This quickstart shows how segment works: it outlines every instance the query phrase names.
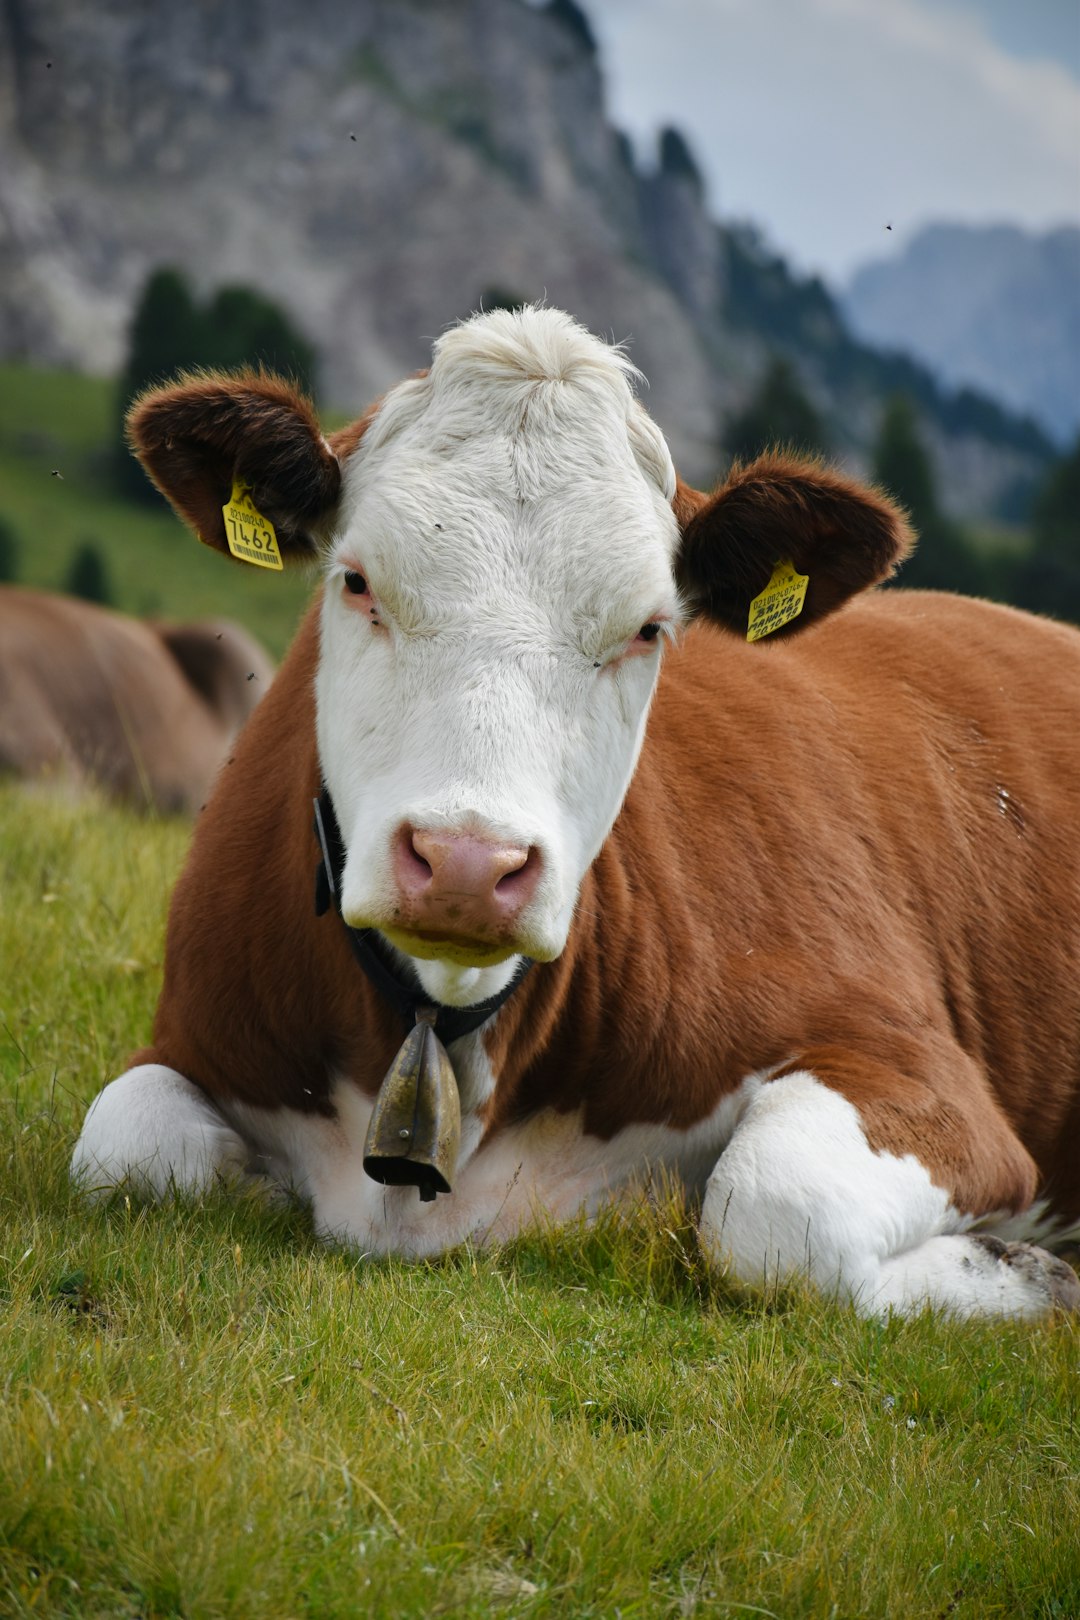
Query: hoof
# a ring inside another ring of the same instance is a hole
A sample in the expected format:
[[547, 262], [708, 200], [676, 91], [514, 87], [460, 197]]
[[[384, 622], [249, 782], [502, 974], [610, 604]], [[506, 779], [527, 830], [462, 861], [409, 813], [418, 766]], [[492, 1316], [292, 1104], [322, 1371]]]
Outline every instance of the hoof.
[[1000, 1263], [1014, 1269], [1027, 1282], [1046, 1297], [1047, 1308], [1073, 1312], [1080, 1311], [1080, 1278], [1067, 1262], [1034, 1245], [1020, 1242], [1005, 1242], [989, 1234], [973, 1235], [973, 1241]]

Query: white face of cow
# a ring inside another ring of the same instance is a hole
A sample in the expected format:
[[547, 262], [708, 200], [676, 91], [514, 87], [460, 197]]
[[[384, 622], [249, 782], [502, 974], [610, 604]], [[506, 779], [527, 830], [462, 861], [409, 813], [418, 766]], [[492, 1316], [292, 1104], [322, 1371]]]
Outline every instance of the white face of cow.
[[679, 615], [671, 564], [679, 537], [671, 506], [675, 476], [663, 437], [633, 399], [625, 360], [557, 311], [489, 315], [454, 329], [439, 343], [430, 375], [400, 385], [386, 399], [347, 464], [327, 574], [317, 689], [319, 754], [346, 848], [341, 909], [352, 926], [376, 928], [412, 958], [427, 994], [445, 1003], [468, 1004], [495, 994], [510, 978], [521, 954], [551, 960], [565, 944], [580, 884], [612, 825], [634, 770], [665, 639]]

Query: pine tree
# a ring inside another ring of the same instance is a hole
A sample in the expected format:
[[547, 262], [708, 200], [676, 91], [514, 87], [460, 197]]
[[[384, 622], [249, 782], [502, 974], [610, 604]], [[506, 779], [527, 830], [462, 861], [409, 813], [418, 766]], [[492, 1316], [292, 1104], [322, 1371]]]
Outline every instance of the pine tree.
[[244, 365], [258, 365], [293, 379], [309, 394], [314, 390], [316, 359], [315, 349], [300, 333], [280, 307], [253, 289], [240, 285], [221, 288], [211, 301], [204, 318], [206, 364], [227, 370]]
[[521, 309], [527, 302], [526, 298], [501, 285], [492, 284], [485, 288], [481, 295], [478, 307], [480, 311], [487, 313], [497, 310], [513, 311]]
[[886, 404], [874, 453], [873, 472], [875, 480], [906, 508], [916, 528], [921, 530], [938, 522], [939, 512], [933, 472], [929, 457], [919, 435], [914, 409], [905, 395], [894, 395]]
[[244, 365], [261, 366], [296, 380], [308, 393], [314, 392], [317, 352], [278, 305], [253, 289], [243, 286], [222, 287], [204, 309], [196, 303], [187, 280], [180, 271], [167, 267], [156, 270], [147, 281], [132, 319], [128, 359], [120, 380], [116, 468], [118, 484], [126, 493], [151, 502], [159, 498], [126, 448], [122, 426], [131, 403], [142, 390], [187, 368], [206, 367], [231, 370]]
[[100, 605], [107, 605], [114, 599], [106, 563], [96, 543], [90, 539], [80, 543], [71, 560], [65, 582], [65, 588], [69, 594]]
[[803, 390], [791, 363], [778, 355], [770, 363], [756, 393], [744, 411], [730, 422], [726, 436], [726, 448], [733, 457], [746, 463], [770, 448], [780, 447], [811, 456], [828, 452], [828, 437], [821, 417]]
[[1080, 438], [1073, 449], [1053, 466], [1036, 498], [1033, 511], [1033, 536], [1036, 548], [1041, 552], [1080, 565]]
[[989, 582], [984, 562], [972, 551], [960, 529], [940, 509], [931, 459], [919, 435], [917, 419], [911, 402], [903, 395], [893, 396], [886, 405], [873, 458], [873, 478], [907, 510], [919, 539], [914, 555], [904, 564], [897, 582], [905, 586], [947, 590], [969, 594], [982, 594]]
[[19, 568], [19, 549], [14, 527], [5, 519], [0, 517], [0, 583], [12, 583], [17, 579]]
[[128, 450], [124, 435], [124, 422], [131, 403], [145, 388], [168, 379], [179, 370], [203, 363], [203, 338], [202, 321], [186, 278], [176, 269], [165, 267], [152, 272], [136, 306], [130, 329], [128, 357], [119, 382], [115, 466], [117, 482], [125, 493], [148, 500], [159, 499]]
[[1012, 596], [1017, 605], [1080, 624], [1080, 443], [1079, 439], [1072, 451], [1053, 465], [1036, 497], [1033, 510], [1031, 551], [1018, 566], [1013, 584]]

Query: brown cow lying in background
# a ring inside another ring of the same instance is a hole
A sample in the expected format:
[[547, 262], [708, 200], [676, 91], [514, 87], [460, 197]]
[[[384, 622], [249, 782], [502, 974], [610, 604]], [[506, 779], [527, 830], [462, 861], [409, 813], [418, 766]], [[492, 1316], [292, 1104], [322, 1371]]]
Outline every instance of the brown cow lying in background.
[[230, 743], [269, 685], [274, 668], [264, 650], [239, 626], [224, 620], [173, 625], [144, 623], [76, 599], [7, 587], [0, 589], [0, 770], [25, 778], [51, 776], [71, 785], [96, 784], [118, 798], [164, 811], [197, 811], [203, 803]]

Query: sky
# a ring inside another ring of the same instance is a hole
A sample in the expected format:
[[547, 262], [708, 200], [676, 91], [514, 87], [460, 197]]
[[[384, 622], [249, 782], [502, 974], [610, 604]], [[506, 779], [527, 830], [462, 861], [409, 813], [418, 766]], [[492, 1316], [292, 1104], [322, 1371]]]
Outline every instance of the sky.
[[753, 220], [799, 270], [818, 272], [839, 288], [859, 264], [896, 255], [920, 226], [930, 222], [1013, 223], [1038, 230], [1080, 221], [1080, 0], [581, 0], [600, 45], [610, 115], [632, 137], [641, 163], [651, 162], [657, 129], [672, 122], [687, 136], [705, 178], [711, 210], [719, 218]]

